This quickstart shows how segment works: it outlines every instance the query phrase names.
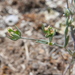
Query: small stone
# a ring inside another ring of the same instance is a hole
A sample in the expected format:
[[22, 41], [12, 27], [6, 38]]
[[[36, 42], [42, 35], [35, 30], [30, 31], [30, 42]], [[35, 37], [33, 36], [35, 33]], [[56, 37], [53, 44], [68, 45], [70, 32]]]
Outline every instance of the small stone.
[[14, 15], [10, 15], [5, 18], [5, 23], [8, 25], [12, 26], [16, 24], [19, 20], [18, 16]]
[[29, 75], [34, 75], [31, 71]]

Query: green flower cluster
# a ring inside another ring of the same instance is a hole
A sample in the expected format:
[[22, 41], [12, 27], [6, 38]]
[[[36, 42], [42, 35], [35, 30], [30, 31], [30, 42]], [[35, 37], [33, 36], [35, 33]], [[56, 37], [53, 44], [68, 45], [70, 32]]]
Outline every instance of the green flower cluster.
[[21, 32], [15, 25], [15, 29], [11, 28], [8, 28], [8, 36], [6, 36], [10, 39], [15, 41], [21, 38]]

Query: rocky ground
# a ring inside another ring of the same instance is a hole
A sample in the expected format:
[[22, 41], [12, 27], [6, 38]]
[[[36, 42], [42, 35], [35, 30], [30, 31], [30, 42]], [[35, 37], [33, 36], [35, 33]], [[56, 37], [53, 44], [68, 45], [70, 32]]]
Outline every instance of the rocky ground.
[[[11, 27], [15, 25], [21, 30], [23, 38], [24, 37], [40, 39], [45, 39], [45, 37], [41, 27], [42, 27], [42, 24], [45, 24], [47, 27], [48, 25], [53, 27], [58, 30], [55, 36], [53, 41], [57, 43], [62, 45], [64, 42], [64, 31], [65, 27], [64, 25], [65, 21], [65, 17], [63, 16], [64, 10], [66, 6], [66, 4], [65, 0], [0, 0], [0, 75], [62, 75], [62, 72], [64, 72], [66, 67], [68, 66], [70, 61], [71, 57], [65, 49], [55, 46], [51, 46], [43, 44], [36, 43], [35, 41], [27, 40], [19, 39], [21, 40], [13, 41], [11, 40], [6, 37], [7, 27]], [[73, 49], [73, 42], [71, 37], [70, 39], [68, 48], [71, 49]], [[68, 73], [64, 74], [67, 75], [68, 75]]]

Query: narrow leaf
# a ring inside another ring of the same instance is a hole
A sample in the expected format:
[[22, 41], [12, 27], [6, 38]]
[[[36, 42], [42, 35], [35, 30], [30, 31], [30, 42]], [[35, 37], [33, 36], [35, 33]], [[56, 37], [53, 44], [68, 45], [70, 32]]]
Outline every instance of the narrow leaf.
[[65, 33], [65, 37], [67, 35], [68, 31], [68, 26], [66, 26]]
[[38, 43], [47, 44], [49, 43], [45, 40], [37, 40], [36, 42]]
[[69, 22], [69, 18], [67, 17], [66, 21], [66, 25], [69, 26], [70, 25]]
[[65, 42], [64, 47], [66, 47], [69, 41], [69, 37], [68, 35], [65, 39]]
[[19, 28], [16, 26], [14, 27], [18, 30], [14, 32], [19, 35], [20, 36], [21, 36], [21, 32]]

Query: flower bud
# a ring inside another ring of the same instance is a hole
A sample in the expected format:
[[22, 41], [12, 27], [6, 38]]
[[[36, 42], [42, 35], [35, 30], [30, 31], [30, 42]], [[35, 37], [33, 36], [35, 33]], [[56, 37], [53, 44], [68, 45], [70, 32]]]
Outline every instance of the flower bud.
[[69, 9], [66, 9], [64, 12], [65, 16], [68, 17], [69, 17], [71, 13]]
[[50, 37], [54, 35], [55, 34], [55, 30], [51, 27], [49, 26], [44, 28], [46, 35], [46, 37]]
[[21, 38], [21, 33], [19, 29], [15, 26], [15, 29], [9, 27], [8, 30], [8, 36], [6, 36], [10, 39], [15, 41]]

